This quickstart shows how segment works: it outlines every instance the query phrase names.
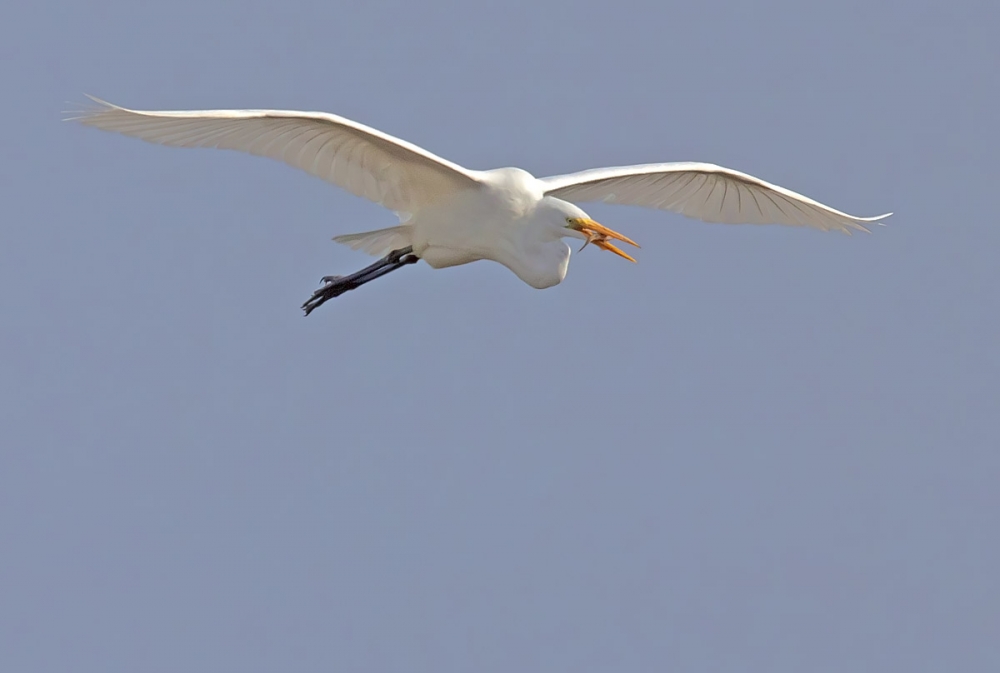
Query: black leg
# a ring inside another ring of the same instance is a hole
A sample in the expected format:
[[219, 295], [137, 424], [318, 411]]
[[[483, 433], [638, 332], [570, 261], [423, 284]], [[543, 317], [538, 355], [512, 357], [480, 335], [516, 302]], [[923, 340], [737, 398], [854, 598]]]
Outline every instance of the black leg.
[[408, 247], [393, 251], [375, 263], [355, 273], [345, 276], [327, 276], [322, 279], [325, 285], [314, 292], [311, 298], [301, 306], [307, 316], [319, 306], [331, 299], [402, 267], [419, 261], [418, 257], [412, 254], [412, 245]]

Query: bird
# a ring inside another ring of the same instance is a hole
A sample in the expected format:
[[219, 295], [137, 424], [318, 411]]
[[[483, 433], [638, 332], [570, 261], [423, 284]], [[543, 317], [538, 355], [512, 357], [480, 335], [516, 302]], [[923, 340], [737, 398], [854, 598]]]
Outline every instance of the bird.
[[436, 270], [488, 259], [504, 266], [531, 288], [544, 289], [558, 285], [566, 278], [571, 252], [567, 239], [583, 241], [581, 251], [590, 244], [635, 263], [635, 258], [614, 244], [640, 247], [632, 239], [595, 221], [576, 204], [602, 202], [671, 211], [706, 222], [736, 224], [770, 224], [800, 226], [849, 234], [891, 216], [855, 217], [790, 190], [736, 170], [703, 162], [673, 162], [597, 168], [539, 179], [521, 168], [469, 169], [438, 156], [414, 144], [336, 114], [285, 110], [239, 109], [152, 111], [127, 109], [88, 95], [94, 104], [70, 119], [92, 127], [168, 146], [220, 148], [277, 159], [395, 212], [399, 225], [362, 232], [337, 235], [332, 240], [381, 259], [349, 276], [325, 276], [319, 289], [302, 306], [306, 316], [327, 301], [400, 268], [422, 261]]

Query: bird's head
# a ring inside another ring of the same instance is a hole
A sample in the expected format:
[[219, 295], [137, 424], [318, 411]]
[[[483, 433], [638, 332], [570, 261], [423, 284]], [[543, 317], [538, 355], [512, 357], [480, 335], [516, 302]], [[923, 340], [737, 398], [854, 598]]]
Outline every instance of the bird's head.
[[586, 241], [580, 250], [592, 243], [597, 247], [614, 253], [634, 263], [635, 259], [609, 242], [615, 240], [623, 242], [638, 248], [638, 244], [621, 234], [608, 228], [592, 219], [580, 209], [571, 204], [565, 203], [558, 214], [561, 219], [560, 223], [563, 229], [562, 235], [580, 239]]
[[573, 238], [585, 241], [580, 250], [592, 243], [597, 247], [614, 253], [633, 262], [636, 260], [612, 244], [612, 240], [621, 241], [638, 248], [638, 244], [623, 235], [608, 228], [594, 220], [581, 209], [573, 204], [554, 197], [546, 196], [536, 205], [533, 218], [536, 226], [532, 228], [534, 235], [539, 236], [547, 242], [564, 238]]

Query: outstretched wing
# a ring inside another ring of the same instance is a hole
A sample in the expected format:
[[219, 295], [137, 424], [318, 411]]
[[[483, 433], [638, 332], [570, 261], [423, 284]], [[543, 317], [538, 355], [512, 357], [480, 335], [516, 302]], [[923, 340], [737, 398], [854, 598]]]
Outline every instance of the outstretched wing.
[[707, 163], [678, 162], [595, 169], [542, 179], [546, 194], [569, 201], [582, 202], [600, 201], [616, 204], [641, 206], [673, 211], [708, 222], [736, 224], [774, 224], [808, 226], [823, 230], [837, 230], [848, 234], [853, 230], [868, 231], [864, 225], [888, 217], [891, 213], [869, 218], [855, 217], [829, 207], [807, 197], [741, 172]]
[[327, 113], [273, 110], [138, 111], [127, 109], [93, 98], [99, 107], [74, 118], [84, 124], [165, 145], [180, 147], [211, 147], [241, 151], [277, 159], [395, 211], [409, 213], [456, 191], [475, 187], [478, 183], [475, 172], [445, 160], [417, 146], [353, 121]]

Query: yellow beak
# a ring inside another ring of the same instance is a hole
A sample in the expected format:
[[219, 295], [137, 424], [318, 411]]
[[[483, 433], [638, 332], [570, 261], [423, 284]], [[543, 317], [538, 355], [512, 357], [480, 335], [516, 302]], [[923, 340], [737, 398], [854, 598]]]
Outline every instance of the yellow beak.
[[591, 243], [604, 250], [612, 252], [632, 262], [637, 261], [608, 241], [610, 239], [618, 240], [636, 247], [640, 247], [637, 243], [619, 233], [612, 230], [591, 219], [579, 218], [571, 222], [570, 227], [588, 235], [588, 239], [584, 246]]

